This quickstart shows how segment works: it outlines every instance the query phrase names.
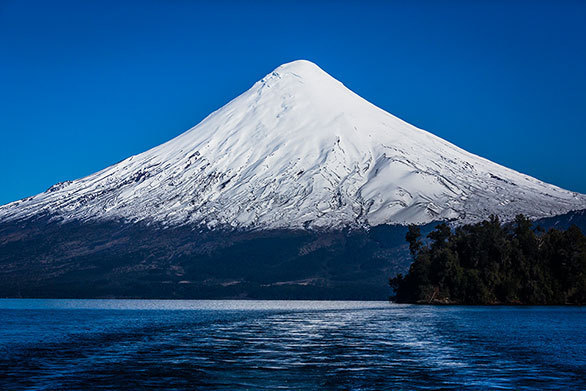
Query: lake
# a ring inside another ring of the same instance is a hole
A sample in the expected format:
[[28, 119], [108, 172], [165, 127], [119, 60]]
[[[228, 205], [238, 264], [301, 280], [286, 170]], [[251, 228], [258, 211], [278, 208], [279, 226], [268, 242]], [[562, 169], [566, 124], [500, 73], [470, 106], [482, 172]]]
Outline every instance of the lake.
[[214, 390], [221, 389], [369, 390], [402, 389], [586, 389], [586, 309], [579, 307], [477, 307], [396, 305], [385, 302], [112, 300], [54, 300], [0, 299], [0, 389], [39, 389], [52, 390], [75, 389], [132, 389], [149, 388]]

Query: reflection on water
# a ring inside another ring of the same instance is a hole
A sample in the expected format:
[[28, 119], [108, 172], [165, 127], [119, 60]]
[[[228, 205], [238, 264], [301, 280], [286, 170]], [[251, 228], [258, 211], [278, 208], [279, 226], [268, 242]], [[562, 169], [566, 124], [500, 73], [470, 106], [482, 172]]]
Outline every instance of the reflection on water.
[[0, 300], [0, 389], [134, 389], [148, 387], [174, 389], [345, 389], [368, 390], [428, 388], [461, 389], [586, 389], [586, 310], [576, 307], [466, 307], [429, 307], [394, 305], [383, 302], [236, 301], [51, 300]]

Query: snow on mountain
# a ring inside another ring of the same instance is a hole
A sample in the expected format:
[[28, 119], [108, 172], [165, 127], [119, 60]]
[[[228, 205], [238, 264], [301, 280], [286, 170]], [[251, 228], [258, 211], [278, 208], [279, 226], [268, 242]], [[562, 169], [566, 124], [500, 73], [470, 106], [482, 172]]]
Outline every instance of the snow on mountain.
[[164, 225], [196, 224], [209, 227], [224, 226], [247, 228], [331, 228], [389, 223], [423, 223], [443, 219], [457, 219], [468, 222], [484, 218], [493, 212], [508, 220], [520, 212], [535, 218], [555, 215], [586, 208], [586, 195], [567, 191], [504, 167], [465, 151], [378, 108], [352, 92], [313, 63], [301, 60], [282, 65], [253, 85], [250, 89], [210, 115], [195, 127], [167, 142], [82, 179], [57, 184], [41, 194], [0, 207], [0, 220], [12, 220], [50, 214], [66, 219], [117, 219], [160, 223]]

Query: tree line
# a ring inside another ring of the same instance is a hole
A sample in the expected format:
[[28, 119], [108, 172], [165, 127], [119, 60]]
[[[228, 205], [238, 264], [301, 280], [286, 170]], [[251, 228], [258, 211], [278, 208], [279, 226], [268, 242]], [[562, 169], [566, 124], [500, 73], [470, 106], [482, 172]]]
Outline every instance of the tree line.
[[463, 225], [452, 230], [445, 222], [440, 224], [423, 239], [419, 226], [409, 225], [406, 237], [414, 261], [407, 275], [398, 275], [389, 281], [395, 293], [393, 300], [400, 303], [463, 304], [526, 304], [531, 305], [586, 304], [586, 237], [575, 224], [566, 230], [551, 229], [546, 232], [540, 227], [534, 228], [531, 220], [519, 214], [512, 223], [504, 224], [494, 215], [487, 220], [474, 224]]

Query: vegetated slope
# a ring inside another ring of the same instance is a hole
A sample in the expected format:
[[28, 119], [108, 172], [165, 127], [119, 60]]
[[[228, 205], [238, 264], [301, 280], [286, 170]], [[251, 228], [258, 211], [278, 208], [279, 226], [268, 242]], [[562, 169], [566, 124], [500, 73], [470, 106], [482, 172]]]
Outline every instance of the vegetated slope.
[[[317, 231], [313, 230], [263, 230], [249, 231], [195, 230], [188, 226], [163, 228], [139, 223], [101, 222], [80, 222], [51, 223], [41, 220], [29, 220], [25, 222], [0, 223], [0, 297], [157, 298], [186, 298], [327, 299], [385, 299], [392, 293], [388, 285], [388, 277], [407, 272], [412, 261], [405, 238], [408, 227], [381, 225], [369, 229]], [[577, 220], [573, 213], [557, 217], [556, 221]], [[420, 227], [425, 237], [438, 223]]]
[[251, 231], [193, 230], [188, 226], [163, 228], [137, 223], [129, 224], [114, 222], [80, 222], [51, 223], [36, 221], [0, 224], [0, 297], [147, 298], [186, 298], [327, 299], [385, 299], [390, 293], [387, 282], [389, 275], [404, 272], [410, 261], [404, 239], [407, 226], [378, 226], [368, 230], [348, 230], [321, 232], [309, 230], [267, 230]]

